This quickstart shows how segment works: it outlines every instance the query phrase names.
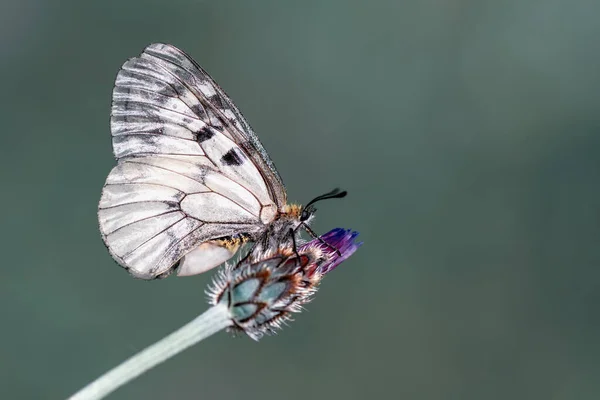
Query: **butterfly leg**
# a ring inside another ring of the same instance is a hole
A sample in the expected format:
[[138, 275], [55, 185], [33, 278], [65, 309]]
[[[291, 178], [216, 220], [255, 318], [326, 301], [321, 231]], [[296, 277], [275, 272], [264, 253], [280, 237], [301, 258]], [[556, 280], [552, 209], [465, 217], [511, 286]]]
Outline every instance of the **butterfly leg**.
[[325, 241], [321, 238], [305, 223], [301, 223], [298, 227], [301, 227], [315, 239], [319, 240], [322, 243], [328, 247], [333, 250], [340, 256], [342, 255], [339, 249], [338, 249]]
[[252, 254], [256, 251], [261, 251], [256, 249], [262, 249], [264, 252], [269, 246], [269, 238], [272, 233], [272, 229], [270, 226], [262, 235], [257, 238], [252, 239], [252, 245], [250, 249], [246, 253], [238, 262], [236, 265], [241, 265], [249, 259]]
[[293, 228], [289, 228], [291, 229], [289, 230], [292, 241], [293, 251], [296, 256], [296, 266], [300, 266], [302, 263], [300, 256], [297, 249], [297, 245], [295, 235], [295, 231]]
[[257, 242], [255, 240], [252, 244], [251, 248], [247, 251], [245, 256], [244, 256], [236, 263], [236, 267], [243, 264], [250, 256], [253, 252], [257, 246]]

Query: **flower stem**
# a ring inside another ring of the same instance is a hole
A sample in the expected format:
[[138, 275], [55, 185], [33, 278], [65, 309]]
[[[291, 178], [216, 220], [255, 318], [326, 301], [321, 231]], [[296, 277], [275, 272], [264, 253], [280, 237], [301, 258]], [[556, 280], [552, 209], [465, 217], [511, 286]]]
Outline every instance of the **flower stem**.
[[187, 324], [133, 356], [86, 386], [68, 399], [71, 400], [89, 400], [100, 399], [137, 377], [146, 371], [202, 340], [232, 324], [230, 315], [226, 305], [219, 304], [210, 308], [205, 312]]

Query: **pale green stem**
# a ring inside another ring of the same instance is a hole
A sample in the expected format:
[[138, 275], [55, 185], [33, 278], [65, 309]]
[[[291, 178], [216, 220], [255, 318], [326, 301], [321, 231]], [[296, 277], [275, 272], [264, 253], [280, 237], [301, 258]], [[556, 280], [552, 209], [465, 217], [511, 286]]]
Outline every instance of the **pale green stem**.
[[69, 400], [93, 400], [102, 398], [148, 370], [200, 341], [225, 328], [232, 325], [231, 318], [227, 306], [222, 303], [214, 306], [184, 326], [138, 353], [92, 382], [69, 398]]

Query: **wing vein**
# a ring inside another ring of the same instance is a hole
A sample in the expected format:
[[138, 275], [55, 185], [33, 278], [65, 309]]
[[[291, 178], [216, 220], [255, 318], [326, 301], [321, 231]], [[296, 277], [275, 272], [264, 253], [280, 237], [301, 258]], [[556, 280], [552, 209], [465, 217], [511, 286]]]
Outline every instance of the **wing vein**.
[[177, 202], [161, 200], [154, 201], [150, 200], [143, 200], [141, 201], [133, 201], [124, 203], [120, 203], [116, 205], [112, 206], [104, 207], [99, 207], [99, 210], [107, 210], [119, 207], [126, 205], [136, 204], [149, 203], [153, 203], [166, 204], [170, 206], [175, 206], [176, 208], [179, 204], [179, 202]]
[[[148, 136], [155, 136], [159, 137], [168, 136], [177, 138], [179, 140], [183, 140], [197, 143], [196, 141], [192, 139], [188, 139], [180, 137], [170, 135], [166, 135], [162, 133], [144, 133], [143, 131], [138, 133], [136, 132], [128, 132], [126, 135], [121, 135], [123, 136], [137, 136], [141, 137]], [[159, 153], [162, 154], [167, 154], [165, 153]], [[116, 136], [121, 136], [120, 134]]]
[[[147, 217], [141, 218], [126, 224], [109, 233], [107, 236], [111, 235], [119, 231], [124, 228], [128, 227], [139, 222], [147, 220], [158, 217], [164, 216], [171, 213], [178, 213], [180, 212], [187, 216], [187, 214], [181, 210], [171, 210], [159, 214], [153, 215]], [[182, 219], [178, 220], [179, 221]]]
[[[190, 109], [188, 105], [183, 102], [182, 103], [191, 111], [193, 116], [186, 114], [180, 112], [171, 108], [168, 108], [151, 101], [147, 102], [136, 100], [119, 100], [121, 99], [115, 101], [116, 104], [120, 103], [137, 104], [147, 106], [152, 106], [148, 108], [155, 108], [165, 110], [182, 116], [186, 118], [191, 118], [206, 123], [201, 118]], [[128, 110], [117, 110], [117, 112], [113, 111], [113, 115], [124, 115], [128, 114]], [[181, 126], [185, 128], [185, 126], [177, 124]]]
[[[205, 186], [206, 186], [204, 182], [197, 179], [191, 176], [186, 175], [180, 172], [167, 168], [163, 166], [150, 163], [142, 162], [143, 161], [136, 158], [130, 158], [125, 161], [140, 164], [150, 166], [171, 172], [178, 175], [191, 179]], [[203, 166], [217, 173], [221, 173], [217, 170], [213, 170], [207, 166]], [[161, 155], [168, 155], [168, 153], [161, 153]], [[180, 155], [178, 154], [170, 154], [173, 155]], [[188, 154], [191, 156], [193, 154]], [[213, 163], [211, 159], [211, 163], [215, 164]], [[206, 157], [209, 159], [210, 161], [210, 158]], [[194, 165], [196, 164], [191, 164]]]
[[129, 182], [125, 182], [121, 183], [108, 183], [104, 185], [107, 186], [113, 186], [134, 185], [145, 185], [158, 186], [173, 189], [185, 195], [189, 194], [175, 187], [168, 185], [160, 183], [149, 183]]
[[172, 224], [167, 226], [167, 227], [162, 230], [146, 240], [135, 248], [126, 253], [121, 258], [125, 258], [134, 252], [142, 246], [146, 244], [146, 243], [160, 235], [176, 224], [185, 219], [187, 217], [183, 217], [178, 220]]

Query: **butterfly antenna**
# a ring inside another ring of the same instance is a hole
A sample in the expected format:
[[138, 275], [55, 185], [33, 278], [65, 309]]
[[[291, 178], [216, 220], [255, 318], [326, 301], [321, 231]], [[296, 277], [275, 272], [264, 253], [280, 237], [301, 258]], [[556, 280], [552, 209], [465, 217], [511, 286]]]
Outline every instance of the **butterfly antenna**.
[[313, 204], [319, 201], [327, 199], [338, 198], [342, 198], [347, 195], [347, 191], [343, 191], [338, 188], [335, 188], [330, 192], [320, 195], [313, 199], [304, 207], [303, 206], [302, 212], [300, 218], [301, 221], [305, 221], [309, 219], [311, 215], [313, 215], [316, 210]]
[[308, 207], [317, 202], [322, 200], [336, 198], [342, 198], [346, 196], [347, 195], [347, 191], [343, 191], [338, 188], [336, 188], [331, 191], [322, 195], [318, 196], [310, 201], [305, 207]]

